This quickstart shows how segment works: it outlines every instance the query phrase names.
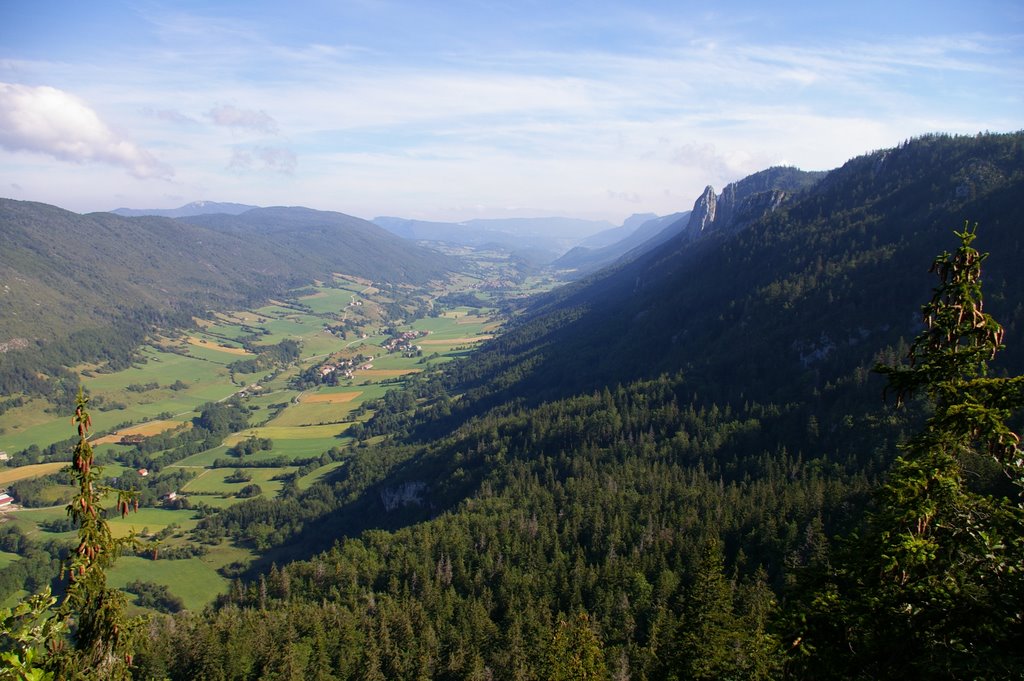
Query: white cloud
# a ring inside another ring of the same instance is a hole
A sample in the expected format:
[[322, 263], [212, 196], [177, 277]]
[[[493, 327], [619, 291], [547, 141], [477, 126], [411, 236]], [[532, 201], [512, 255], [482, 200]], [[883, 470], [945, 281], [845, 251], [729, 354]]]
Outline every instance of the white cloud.
[[144, 149], [114, 132], [93, 109], [74, 95], [53, 87], [0, 83], [0, 145], [12, 151], [27, 151], [45, 154], [61, 160], [77, 163], [99, 162], [121, 167], [138, 178], [171, 177], [173, 170]]
[[207, 115], [217, 125], [228, 127], [248, 129], [271, 134], [275, 134], [278, 129], [277, 122], [263, 110], [256, 111], [240, 109], [232, 105], [222, 105], [211, 110]]

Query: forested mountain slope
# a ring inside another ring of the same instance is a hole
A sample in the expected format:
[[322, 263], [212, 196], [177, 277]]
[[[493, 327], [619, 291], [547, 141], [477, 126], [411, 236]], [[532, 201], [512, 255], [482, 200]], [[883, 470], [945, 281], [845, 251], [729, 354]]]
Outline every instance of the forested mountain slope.
[[[509, 397], [546, 398], [665, 372], [684, 371], [692, 381], [723, 395], [786, 399], [872, 365], [876, 352], [916, 333], [919, 322], [915, 313], [930, 288], [920, 270], [966, 220], [980, 223], [980, 239], [993, 254], [985, 269], [991, 307], [1012, 333], [1021, 327], [1024, 280], [1019, 271], [1024, 205], [1024, 136], [1017, 134], [964, 138], [928, 137], [851, 160], [808, 191], [796, 195], [741, 231], [708, 229], [698, 240], [685, 234], [633, 262], [600, 273], [537, 301], [519, 326], [492, 343], [466, 370], [462, 380]], [[1024, 348], [1011, 348], [1006, 361], [1020, 367]]]
[[[108, 320], [121, 311], [136, 309], [171, 310], [182, 307], [239, 305], [338, 271], [394, 283], [419, 282], [443, 276], [453, 265], [445, 256], [409, 243], [368, 222], [340, 214], [294, 208], [254, 209], [241, 216], [216, 215], [174, 220], [158, 217], [122, 217], [109, 213], [77, 214], [49, 205], [0, 199], [0, 277], [4, 287], [0, 302], [0, 343], [15, 338], [46, 338], [90, 324], [89, 319]], [[72, 317], [64, 307], [69, 296], [75, 297], [80, 315]]]
[[[410, 400], [382, 400], [361, 434], [366, 439], [336, 476], [278, 504], [256, 502], [210, 520], [204, 531], [245, 541], [250, 532], [272, 533], [282, 552], [338, 536], [338, 546], [235, 586], [215, 612], [160, 622], [140, 664], [146, 673], [184, 678], [575, 678], [584, 666], [592, 678], [775, 678], [781, 674], [783, 643], [771, 623], [778, 602], [806, 566], [826, 561], [831, 536], [857, 527], [869, 495], [896, 455], [896, 444], [917, 427], [920, 409], [896, 413], [881, 404], [882, 382], [869, 371], [876, 361], [896, 363], [920, 328], [918, 309], [929, 296], [927, 269], [935, 254], [956, 246], [952, 231], [968, 220], [981, 222], [977, 245], [993, 254], [985, 264], [986, 308], [1006, 325], [1007, 368], [1021, 367], [1023, 276], [1019, 271], [1024, 136], [928, 137], [852, 160], [813, 188], [736, 232], [709, 230], [698, 240], [680, 238], [636, 261], [538, 300], [519, 325], [443, 375], [414, 382], [419, 412], [407, 416]], [[996, 491], [1000, 480], [981, 475], [971, 484]], [[371, 435], [393, 432], [392, 440], [370, 445]]]
[[62, 365], [118, 358], [121, 364], [154, 326], [187, 326], [192, 316], [209, 310], [241, 307], [338, 272], [396, 283], [419, 283], [444, 276], [454, 265], [447, 257], [401, 239], [368, 222], [340, 214], [298, 209], [258, 209], [243, 216], [206, 216], [177, 221], [161, 217], [123, 217], [109, 213], [77, 214], [49, 205], [0, 199], [0, 392], [54, 392], [40, 384], [39, 371], [53, 377]]
[[183, 218], [179, 220], [266, 245], [274, 259], [300, 273], [315, 272], [319, 276], [327, 276], [332, 272], [341, 272], [374, 280], [395, 283], [421, 283], [441, 277], [455, 266], [452, 261], [444, 255], [409, 242], [368, 221], [341, 213], [298, 207], [255, 208], [237, 215], [209, 214]]
[[772, 210], [794, 194], [813, 186], [824, 176], [824, 172], [809, 172], [790, 167], [774, 167], [759, 172], [726, 186], [718, 196], [710, 185], [695, 202], [692, 210], [655, 219], [646, 223], [626, 238], [616, 243], [598, 249], [576, 248], [552, 264], [557, 267], [578, 269], [580, 274], [591, 273], [620, 259], [627, 261], [638, 258], [681, 234], [689, 240], [698, 237], [706, 230], [725, 232], [739, 230]]

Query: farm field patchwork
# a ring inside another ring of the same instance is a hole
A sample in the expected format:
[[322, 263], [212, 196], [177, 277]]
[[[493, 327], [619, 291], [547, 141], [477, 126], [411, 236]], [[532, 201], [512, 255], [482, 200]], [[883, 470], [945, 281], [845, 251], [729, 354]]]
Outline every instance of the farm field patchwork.
[[[237, 461], [248, 466], [283, 457], [290, 461], [319, 457], [326, 451], [352, 443], [346, 435], [354, 410], [404, 385], [405, 377], [466, 352], [466, 348], [491, 337], [497, 325], [490, 309], [462, 308], [392, 327], [385, 315], [401, 306], [422, 309], [423, 295], [401, 287], [388, 287], [386, 295], [367, 281], [336, 277], [333, 284], [297, 298], [295, 304], [282, 300], [257, 309], [212, 314], [184, 334], [167, 333], [139, 350], [140, 362], [120, 372], [105, 373], [97, 366], [84, 367], [83, 384], [99, 405], [92, 410], [95, 431], [112, 433], [93, 440], [99, 454], [115, 457], [138, 456], [132, 446], [116, 444], [123, 435], [149, 436], [190, 423], [203, 403], [223, 401], [244, 391], [241, 402], [252, 409], [249, 428], [228, 437], [221, 445], [165, 465], [164, 473], [184, 469], [198, 474], [176, 490], [194, 505], [222, 509], [240, 503], [237, 493], [248, 484], [258, 485], [264, 498], [274, 498], [286, 484], [280, 477], [296, 472], [298, 466], [242, 468], [247, 481], [229, 482], [238, 468], [228, 448], [250, 437], [270, 439], [272, 448], [247, 455]], [[202, 608], [225, 590], [228, 582], [215, 569], [234, 562], [247, 563], [254, 557], [252, 550], [223, 541], [205, 555], [181, 560], [154, 560], [132, 556], [121, 559], [110, 574], [110, 583], [120, 587], [136, 579], [164, 584], [190, 608]], [[0, 449], [15, 453], [33, 444], [43, 447], [74, 435], [66, 415], [45, 413], [42, 402], [35, 399], [0, 416]], [[174, 531], [162, 544], [170, 549], [195, 541], [186, 534], [199, 524], [199, 512], [146, 506], [124, 518], [112, 513], [109, 519], [114, 536]], [[241, 346], [243, 339], [250, 347], [271, 346], [287, 339], [299, 341], [301, 359], [286, 367], [261, 368], [244, 374], [231, 364], [257, 357]], [[357, 370], [353, 378], [332, 386], [296, 382], [302, 372], [326, 362], [359, 355], [371, 357], [372, 370]], [[75, 532], [53, 533], [40, 530], [40, 524], [67, 518], [63, 504], [48, 508], [21, 510], [7, 516], [34, 537], [74, 542]], [[381, 345], [405, 330], [430, 332], [410, 342], [423, 348], [419, 356], [404, 356], [403, 350], [389, 353]], [[303, 490], [343, 470], [346, 460], [321, 465], [294, 482]], [[66, 461], [36, 469], [0, 468], [0, 487], [7, 476], [31, 476], [62, 469]], [[106, 475], [120, 475], [128, 466], [109, 465]], [[0, 568], [17, 558], [0, 553]], [[480, 280], [471, 278], [456, 286], [476, 285]], [[222, 467], [210, 468], [220, 458]]]

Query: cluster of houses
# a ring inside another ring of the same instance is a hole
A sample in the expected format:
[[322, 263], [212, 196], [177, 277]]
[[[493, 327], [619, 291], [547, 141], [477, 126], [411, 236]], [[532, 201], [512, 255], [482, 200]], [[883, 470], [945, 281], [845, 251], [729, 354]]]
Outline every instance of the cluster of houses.
[[263, 390], [263, 386], [255, 383], [251, 384], [244, 389], [238, 392], [237, 395], [242, 398], [246, 398], [252, 395], [260, 394]]
[[361, 355], [352, 358], [340, 359], [333, 363], [328, 363], [323, 365], [319, 368], [320, 378], [325, 379], [332, 374], [337, 372], [345, 379], [352, 379], [355, 371], [360, 369], [367, 370], [372, 369], [373, 365], [368, 361], [374, 359], [371, 357], [368, 358]]
[[429, 331], [405, 331], [397, 334], [383, 343], [382, 347], [390, 353], [398, 352], [402, 352], [406, 354], [414, 354], [422, 350], [421, 346], [415, 345], [412, 341], [429, 334]]

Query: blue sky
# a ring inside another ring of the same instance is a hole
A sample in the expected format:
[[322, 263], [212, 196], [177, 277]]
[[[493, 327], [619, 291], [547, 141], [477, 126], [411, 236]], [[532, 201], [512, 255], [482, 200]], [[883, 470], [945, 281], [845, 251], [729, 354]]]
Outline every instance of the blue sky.
[[705, 185], [721, 186], [770, 165], [788, 164], [814, 170], [834, 168], [854, 156], [930, 132], [1012, 131], [1024, 128], [1024, 4], [1018, 2], [647, 2], [416, 2], [373, 0], [346, 2], [169, 2], [158, 0], [101, 3], [0, 0], [0, 196], [51, 203], [80, 212], [121, 207], [172, 207], [200, 199], [268, 205], [303, 205], [371, 218], [380, 214], [451, 221], [482, 217], [564, 215], [621, 221], [633, 212], [669, 213], [688, 209]]

